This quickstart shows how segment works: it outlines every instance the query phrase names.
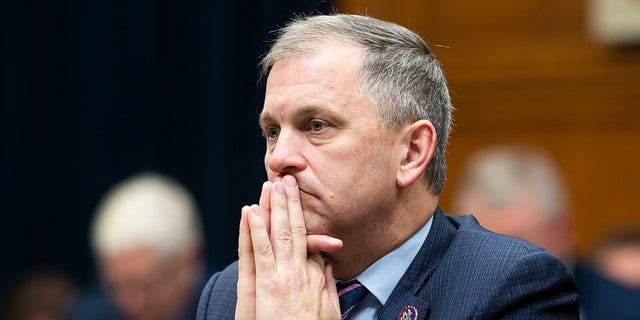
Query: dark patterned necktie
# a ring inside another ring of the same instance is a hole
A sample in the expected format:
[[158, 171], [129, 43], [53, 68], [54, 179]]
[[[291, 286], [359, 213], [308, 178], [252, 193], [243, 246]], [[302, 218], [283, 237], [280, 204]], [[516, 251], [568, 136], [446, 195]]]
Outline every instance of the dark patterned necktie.
[[360, 301], [367, 295], [368, 291], [365, 287], [356, 280], [352, 280], [347, 282], [341, 283], [337, 283], [336, 285], [339, 297], [340, 306], [342, 317], [342, 319], [348, 319], [349, 315], [355, 308]]

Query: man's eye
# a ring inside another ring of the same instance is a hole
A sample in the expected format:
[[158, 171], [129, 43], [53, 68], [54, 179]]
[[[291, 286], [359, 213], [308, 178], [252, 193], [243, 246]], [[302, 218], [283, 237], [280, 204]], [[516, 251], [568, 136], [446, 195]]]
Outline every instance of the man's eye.
[[320, 131], [326, 128], [327, 126], [328, 125], [324, 122], [320, 121], [312, 121], [310, 124], [310, 129], [313, 131]]
[[279, 128], [273, 127], [268, 127], [265, 133], [267, 137], [267, 138], [274, 139], [278, 137], [279, 133]]

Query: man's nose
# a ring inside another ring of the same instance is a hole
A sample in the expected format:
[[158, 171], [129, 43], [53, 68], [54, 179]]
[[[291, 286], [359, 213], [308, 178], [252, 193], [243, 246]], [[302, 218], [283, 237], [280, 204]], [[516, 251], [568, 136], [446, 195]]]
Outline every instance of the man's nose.
[[279, 175], [283, 175], [289, 173], [299, 171], [305, 168], [306, 164], [306, 160], [304, 154], [305, 139], [302, 135], [294, 132], [282, 130], [275, 144], [271, 150], [267, 150], [265, 157], [265, 164], [269, 170]]

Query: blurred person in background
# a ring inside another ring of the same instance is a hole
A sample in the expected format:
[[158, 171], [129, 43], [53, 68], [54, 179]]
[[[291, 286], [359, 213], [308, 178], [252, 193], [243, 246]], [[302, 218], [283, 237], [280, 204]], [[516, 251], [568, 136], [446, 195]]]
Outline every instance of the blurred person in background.
[[636, 227], [611, 232], [605, 235], [596, 245], [592, 255], [580, 265], [575, 274], [578, 284], [582, 302], [584, 320], [596, 320], [600, 319], [613, 320], [635, 320], [640, 319], [640, 228]]
[[458, 186], [452, 196], [452, 212], [472, 213], [485, 228], [495, 232], [520, 238], [541, 246], [564, 262], [570, 269], [574, 269], [576, 244], [572, 210], [569, 195], [564, 178], [553, 159], [543, 150], [524, 145], [499, 145], [481, 149], [470, 156], [462, 171]]
[[2, 301], [3, 307], [0, 315], [0, 319], [9, 320], [62, 320], [68, 311], [76, 293], [76, 285], [71, 276], [64, 271], [52, 267], [42, 266], [33, 270], [29, 270], [19, 277], [13, 282], [7, 295]]
[[93, 221], [91, 237], [101, 282], [100, 288], [86, 293], [79, 297], [69, 316], [69, 320], [103, 319], [116, 320], [190, 320], [195, 318], [198, 298], [205, 281], [203, 239], [199, 214], [195, 201], [187, 189], [171, 178], [154, 173], [144, 173], [121, 182], [108, 192], [99, 206]]

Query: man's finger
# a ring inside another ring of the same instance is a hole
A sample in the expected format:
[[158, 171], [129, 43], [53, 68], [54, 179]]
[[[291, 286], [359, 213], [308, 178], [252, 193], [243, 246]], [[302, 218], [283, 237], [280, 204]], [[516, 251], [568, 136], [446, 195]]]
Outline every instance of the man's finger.
[[247, 213], [247, 219], [249, 223], [251, 242], [253, 250], [255, 269], [255, 275], [256, 279], [266, 279], [272, 276], [277, 271], [275, 258], [274, 255], [274, 250], [267, 232], [265, 223], [260, 211], [260, 207], [254, 204]]
[[280, 181], [273, 183], [271, 193], [271, 232], [270, 236], [273, 247], [275, 257], [277, 264], [290, 264], [293, 260], [293, 245], [289, 217], [289, 212], [286, 193], [284, 184]]
[[309, 254], [318, 253], [322, 252], [329, 253], [335, 252], [343, 248], [343, 244], [342, 240], [325, 235], [307, 235], [307, 250]]
[[339, 298], [333, 276], [333, 265], [329, 262], [325, 262], [324, 267], [324, 271], [326, 283], [325, 283], [329, 298], [333, 303], [334, 306], [337, 311], [340, 311]]
[[305, 261], [307, 257], [307, 236], [306, 227], [301, 206], [300, 193], [297, 181], [293, 176], [288, 175], [283, 178], [285, 189], [289, 219], [289, 223], [293, 247], [294, 258], [298, 259], [298, 261]]
[[272, 186], [272, 182], [266, 180], [262, 186], [259, 202], [260, 211], [264, 221], [268, 233], [270, 233], [271, 215], [270, 194]]
[[238, 251], [239, 260], [238, 265], [237, 299], [236, 310], [236, 319], [246, 319], [250, 320], [255, 319], [256, 305], [255, 267], [253, 250], [251, 240], [249, 224], [247, 216], [250, 210], [250, 206], [243, 206], [241, 213], [241, 218], [239, 230]]

